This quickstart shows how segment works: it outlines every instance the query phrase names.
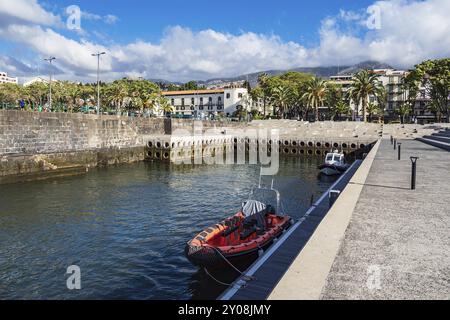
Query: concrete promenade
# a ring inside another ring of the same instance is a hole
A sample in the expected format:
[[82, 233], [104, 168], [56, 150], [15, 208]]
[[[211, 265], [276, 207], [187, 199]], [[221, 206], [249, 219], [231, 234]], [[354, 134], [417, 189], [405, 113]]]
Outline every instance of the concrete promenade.
[[[402, 140], [402, 161], [397, 161], [397, 152], [393, 150], [389, 140], [383, 140], [364, 186], [338, 254], [334, 262], [321, 295], [322, 299], [450, 299], [450, 152], [412, 140]], [[410, 177], [411, 167], [410, 156], [418, 156], [417, 190], [410, 190]]]
[[[397, 161], [397, 154], [389, 140], [383, 139], [368, 169], [367, 177], [358, 181], [352, 180], [327, 216], [331, 223], [324, 220], [313, 237], [271, 294], [269, 299], [450, 299], [450, 152], [413, 140], [402, 140], [402, 160]], [[418, 156], [417, 179], [417, 190], [410, 190], [411, 167], [410, 156]], [[333, 232], [339, 232], [348, 224], [344, 234], [329, 234]], [[352, 209], [351, 201], [356, 202]], [[360, 193], [358, 199], [358, 186]]]

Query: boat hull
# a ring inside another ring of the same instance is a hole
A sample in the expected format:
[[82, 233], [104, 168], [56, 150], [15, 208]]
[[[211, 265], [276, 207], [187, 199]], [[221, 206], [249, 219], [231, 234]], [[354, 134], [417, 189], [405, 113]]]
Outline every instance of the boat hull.
[[325, 164], [320, 166], [319, 165], [320, 172], [323, 174], [328, 176], [339, 175], [343, 173], [347, 170], [349, 166], [347, 165], [341, 166], [337, 165], [333, 165]]
[[[263, 234], [248, 242], [234, 245], [218, 246], [208, 243], [208, 241], [202, 242], [196, 241], [197, 237], [187, 243], [185, 250], [185, 254], [189, 261], [195, 265], [212, 269], [224, 267], [230, 262], [232, 263], [237, 260], [246, 259], [257, 256], [260, 249], [264, 249], [271, 245], [274, 239], [278, 238], [283, 232], [285, 230], [289, 228], [291, 224], [291, 220], [288, 216], [281, 218], [280, 223], [273, 226]], [[219, 224], [214, 227], [208, 228], [204, 232], [209, 229], [212, 233], [225, 231], [221, 228], [222, 224]]]

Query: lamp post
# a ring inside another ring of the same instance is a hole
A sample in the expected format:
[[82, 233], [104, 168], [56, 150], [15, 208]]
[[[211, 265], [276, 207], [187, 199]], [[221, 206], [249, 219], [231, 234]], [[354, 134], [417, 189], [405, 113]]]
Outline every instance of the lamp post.
[[99, 82], [100, 82], [99, 78], [100, 68], [100, 56], [106, 54], [106, 52], [100, 52], [92, 54], [92, 56], [96, 56], [97, 58], [97, 114], [99, 114], [100, 110], [100, 86]]
[[49, 106], [51, 112], [52, 110], [52, 70], [53, 72], [52, 65], [52, 61], [56, 59], [55, 57], [50, 57], [43, 60], [49, 62], [50, 66], [50, 71], [49, 88]]

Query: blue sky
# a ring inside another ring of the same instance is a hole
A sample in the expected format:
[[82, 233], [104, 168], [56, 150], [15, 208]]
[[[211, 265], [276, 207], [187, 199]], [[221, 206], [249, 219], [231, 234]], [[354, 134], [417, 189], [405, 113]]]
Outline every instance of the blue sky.
[[110, 14], [117, 16], [119, 20], [115, 25], [100, 25], [96, 22], [84, 21], [87, 26], [92, 26], [113, 38], [116, 42], [125, 43], [138, 39], [154, 42], [158, 42], [167, 26], [180, 25], [198, 31], [206, 29], [212, 29], [222, 32], [236, 34], [249, 31], [257, 33], [279, 35], [284, 41], [291, 41], [302, 42], [306, 45], [316, 45], [318, 41], [318, 30], [324, 17], [336, 15], [341, 9], [350, 10], [361, 10], [369, 6], [374, 1], [360, 0], [335, 0], [313, 1], [285, 0], [231, 0], [225, 1], [203, 0], [193, 0], [189, 1], [181, 0], [159, 1], [137, 0], [122, 1], [114, 0], [86, 0], [82, 1], [64, 0], [65, 1], [42, 2], [45, 7], [54, 10], [63, 12], [66, 7], [76, 4], [84, 11], [95, 13], [103, 16]]
[[[450, 0], [320, 0], [310, 1], [288, 0], [230, 0], [226, 1], [200, 0], [183, 1], [179, 0], [159, 1], [130, 0], [126, 1], [110, 0], [0, 0], [0, 69], [25, 80], [35, 75], [48, 73], [48, 67], [42, 60], [50, 55], [57, 57], [55, 64], [55, 74], [60, 79], [94, 81], [96, 74], [96, 62], [90, 54], [100, 50], [108, 53], [102, 57], [102, 77], [108, 81], [127, 76], [183, 81], [230, 76], [273, 69], [354, 64], [366, 60], [377, 60], [401, 68], [408, 68], [423, 60], [450, 56], [450, 18]], [[73, 30], [67, 27], [66, 8], [76, 4], [81, 10], [81, 29]], [[368, 26], [376, 20], [378, 27]], [[375, 15], [369, 9], [375, 8]]]

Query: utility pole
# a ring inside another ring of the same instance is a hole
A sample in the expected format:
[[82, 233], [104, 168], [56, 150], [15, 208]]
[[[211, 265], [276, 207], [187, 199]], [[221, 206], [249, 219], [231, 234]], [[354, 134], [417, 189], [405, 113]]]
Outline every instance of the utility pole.
[[100, 56], [106, 54], [106, 52], [100, 52], [92, 54], [92, 56], [96, 56], [97, 58], [97, 114], [101, 113], [100, 112], [100, 78], [99, 80], [100, 74]]
[[50, 66], [50, 72], [49, 89], [49, 106], [51, 112], [52, 110], [52, 75], [53, 71], [52, 66], [52, 61], [56, 59], [55, 57], [50, 57], [46, 59], [43, 59], [48, 62], [49, 62]]

